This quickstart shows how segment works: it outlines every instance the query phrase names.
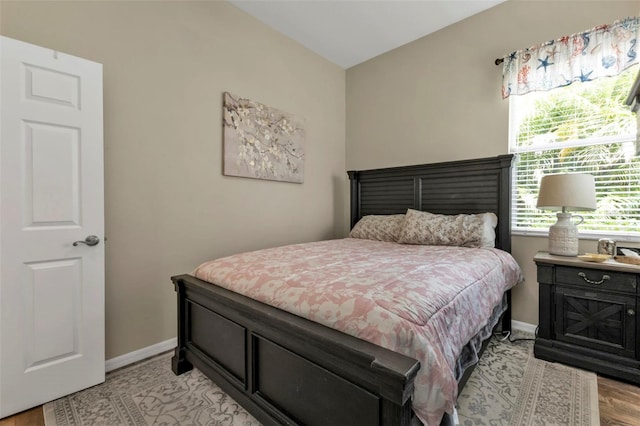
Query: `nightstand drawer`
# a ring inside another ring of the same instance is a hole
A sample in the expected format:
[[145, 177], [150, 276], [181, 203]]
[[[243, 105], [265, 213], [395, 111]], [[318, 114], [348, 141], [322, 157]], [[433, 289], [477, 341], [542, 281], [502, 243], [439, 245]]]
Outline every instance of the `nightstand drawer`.
[[636, 274], [626, 273], [597, 269], [556, 266], [555, 271], [555, 283], [562, 284], [576, 285], [584, 288], [606, 290], [635, 294], [637, 285], [637, 278]]

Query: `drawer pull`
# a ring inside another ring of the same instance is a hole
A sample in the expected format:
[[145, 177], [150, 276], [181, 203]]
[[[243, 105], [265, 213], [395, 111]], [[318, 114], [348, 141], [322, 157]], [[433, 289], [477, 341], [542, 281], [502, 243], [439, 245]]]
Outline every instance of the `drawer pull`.
[[589, 279], [584, 272], [579, 272], [578, 275], [579, 277], [583, 278], [584, 281], [590, 284], [593, 284], [598, 285], [603, 284], [603, 282], [610, 279], [610, 276], [605, 274], [606, 275], [603, 275], [601, 280], [599, 281], [594, 281]]
[[635, 316], [636, 313], [634, 309], [628, 309], [627, 312], [628, 315], [631, 316]]

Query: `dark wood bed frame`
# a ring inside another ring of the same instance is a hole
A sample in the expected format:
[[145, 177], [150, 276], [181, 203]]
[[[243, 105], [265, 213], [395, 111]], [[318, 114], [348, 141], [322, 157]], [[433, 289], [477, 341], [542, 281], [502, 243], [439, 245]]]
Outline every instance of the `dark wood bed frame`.
[[[416, 360], [264, 304], [188, 275], [172, 276], [178, 296], [178, 346], [172, 359], [172, 368], [175, 374], [182, 374], [195, 366], [265, 425], [328, 425], [343, 426], [404, 425], [419, 424], [411, 409], [412, 383], [421, 364]], [[494, 212], [498, 217], [496, 247], [510, 252], [511, 154], [499, 157], [402, 167], [348, 172], [351, 183], [351, 227], [364, 215], [404, 213], [408, 208], [444, 214]], [[502, 330], [510, 330], [511, 315], [509, 308], [502, 319]], [[470, 374], [469, 369], [458, 384], [462, 387]], [[510, 291], [506, 295], [510, 304]]]

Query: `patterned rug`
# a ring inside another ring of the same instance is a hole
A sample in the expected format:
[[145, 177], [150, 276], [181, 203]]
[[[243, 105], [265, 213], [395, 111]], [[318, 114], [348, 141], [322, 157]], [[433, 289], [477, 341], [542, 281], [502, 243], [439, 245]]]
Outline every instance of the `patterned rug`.
[[[196, 369], [177, 378], [170, 370], [170, 352], [107, 374], [105, 383], [46, 404], [44, 408], [46, 426], [123, 425], [172, 425], [259, 426], [258, 422], [231, 398]], [[597, 380], [595, 374], [535, 359], [532, 354], [532, 342], [506, 343], [493, 338], [458, 400], [458, 412], [460, 424], [465, 426], [496, 425], [528, 426], [545, 425], [599, 426]]]
[[493, 337], [477, 366], [458, 398], [457, 406], [460, 425], [468, 426], [494, 425], [525, 426], [554, 426], [558, 425], [585, 426], [600, 426], [597, 378], [597, 374], [537, 359], [533, 356], [532, 341], [502, 342]]

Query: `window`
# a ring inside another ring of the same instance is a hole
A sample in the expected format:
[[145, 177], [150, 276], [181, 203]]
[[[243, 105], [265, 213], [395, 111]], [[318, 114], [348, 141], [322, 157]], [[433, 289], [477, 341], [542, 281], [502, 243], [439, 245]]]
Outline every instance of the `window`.
[[509, 138], [510, 152], [515, 154], [512, 212], [514, 233], [545, 231], [556, 221], [555, 213], [538, 210], [536, 206], [539, 181], [544, 174], [575, 172], [589, 173], [595, 176], [598, 209], [594, 212], [577, 212], [586, 219], [580, 227], [582, 233], [640, 237], [640, 158], [636, 154], [636, 142], [637, 120], [625, 102], [640, 67], [636, 65], [614, 77], [607, 77], [581, 83], [577, 83], [547, 91], [536, 92], [510, 97], [510, 127]]

